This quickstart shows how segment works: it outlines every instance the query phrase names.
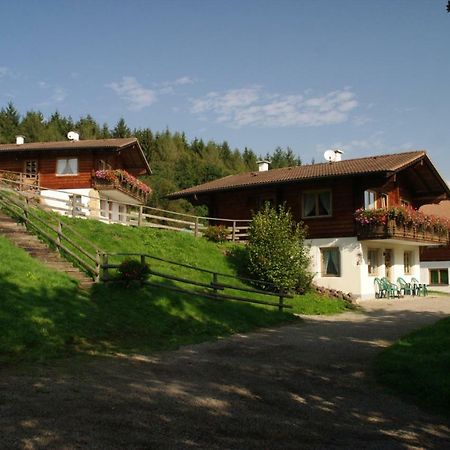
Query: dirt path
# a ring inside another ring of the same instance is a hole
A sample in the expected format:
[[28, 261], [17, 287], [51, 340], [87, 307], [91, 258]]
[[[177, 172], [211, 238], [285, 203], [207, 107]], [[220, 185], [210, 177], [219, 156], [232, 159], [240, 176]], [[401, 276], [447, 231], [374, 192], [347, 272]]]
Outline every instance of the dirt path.
[[33, 375], [15, 375], [0, 371], [0, 449], [76, 449], [147, 449], [151, 448], [172, 449], [263, 449], [334, 448], [359, 449], [450, 448], [450, 421], [428, 414], [388, 394], [373, 382], [369, 371], [372, 358], [380, 349], [408, 331], [450, 314], [450, 297], [418, 300], [382, 301], [365, 303], [366, 313], [348, 313], [327, 318], [309, 317], [303, 323], [184, 348], [178, 351], [150, 357], [95, 360], [63, 372], [47, 369]]

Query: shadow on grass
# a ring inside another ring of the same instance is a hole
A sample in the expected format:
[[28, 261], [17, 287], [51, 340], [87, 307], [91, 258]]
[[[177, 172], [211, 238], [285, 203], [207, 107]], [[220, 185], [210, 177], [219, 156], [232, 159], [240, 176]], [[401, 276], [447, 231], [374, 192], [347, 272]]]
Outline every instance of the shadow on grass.
[[[39, 377], [10, 377], [1, 379], [1, 404], [8, 406], [0, 418], [0, 447], [11, 448], [15, 442], [37, 442], [44, 448], [210, 448], [282, 449], [313, 448], [446, 448], [450, 437], [450, 421], [424, 413], [390, 396], [375, 384], [369, 370], [370, 362], [382, 347], [414, 327], [433, 322], [443, 315], [438, 312], [387, 311], [379, 308], [351, 321], [335, 318], [308, 321], [304, 324], [265, 330], [250, 336], [236, 336], [216, 343], [184, 348], [175, 353], [158, 354], [151, 357], [109, 358], [98, 359], [62, 374], [49, 371]], [[137, 302], [147, 301], [140, 297]]]

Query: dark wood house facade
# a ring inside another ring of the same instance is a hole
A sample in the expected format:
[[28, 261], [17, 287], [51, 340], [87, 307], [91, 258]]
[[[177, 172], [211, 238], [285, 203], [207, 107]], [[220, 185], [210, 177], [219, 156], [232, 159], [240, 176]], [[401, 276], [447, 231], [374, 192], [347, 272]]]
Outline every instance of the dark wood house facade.
[[[170, 199], [185, 198], [196, 204], [208, 205], [210, 216], [231, 219], [250, 219], [266, 200], [274, 205], [285, 204], [290, 208], [296, 220], [304, 222], [308, 228], [308, 236], [312, 251], [313, 265], [317, 282], [326, 286], [353, 292], [362, 297], [373, 295], [373, 277], [377, 275], [386, 275], [394, 281], [397, 276], [404, 275], [404, 259], [413, 260], [414, 271], [408, 267], [408, 274], [419, 277], [419, 246], [442, 244], [448, 240], [443, 236], [407, 233], [403, 230], [386, 228], [383, 234], [379, 229], [376, 234], [367, 233], [367, 229], [363, 230], [355, 220], [355, 211], [362, 208], [371, 209], [397, 206], [409, 206], [416, 209], [427, 203], [434, 203], [450, 198], [449, 188], [432, 164], [425, 151], [409, 152], [278, 169], [234, 175], [168, 195]], [[340, 268], [330, 275], [324, 267], [323, 260], [327, 247], [336, 248], [339, 256], [333, 256]], [[346, 287], [350, 282], [352, 275], [358, 278], [352, 282], [355, 288]], [[372, 278], [367, 279], [367, 272]]]

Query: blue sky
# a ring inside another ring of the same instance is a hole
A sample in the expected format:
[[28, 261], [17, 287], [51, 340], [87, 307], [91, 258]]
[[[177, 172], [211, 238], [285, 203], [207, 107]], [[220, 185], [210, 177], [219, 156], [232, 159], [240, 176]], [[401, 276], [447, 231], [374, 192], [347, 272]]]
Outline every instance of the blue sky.
[[290, 147], [307, 163], [321, 160], [324, 149], [342, 147], [346, 158], [425, 148], [444, 177], [450, 181], [450, 18], [445, 10], [446, 0], [266, 0], [94, 1], [24, 1], [0, 2], [0, 106], [11, 100], [20, 111], [40, 110], [47, 116], [56, 110], [75, 119], [88, 113], [112, 127], [122, 115], [131, 127], [185, 131], [188, 137], [228, 141], [232, 147], [250, 147], [258, 154], [264, 154], [277, 146]]

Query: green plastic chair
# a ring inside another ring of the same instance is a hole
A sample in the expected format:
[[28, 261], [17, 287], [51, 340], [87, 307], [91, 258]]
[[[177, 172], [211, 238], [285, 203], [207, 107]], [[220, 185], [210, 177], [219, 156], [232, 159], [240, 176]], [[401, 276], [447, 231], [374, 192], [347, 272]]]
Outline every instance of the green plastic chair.
[[403, 290], [403, 295], [414, 295], [414, 291], [412, 286], [411, 283], [407, 283], [402, 277], [398, 277], [397, 280], [397, 284], [398, 282], [400, 291], [401, 293]]
[[412, 278], [411, 281], [411, 283], [415, 291], [418, 296], [422, 295], [425, 296], [428, 294], [428, 288], [426, 284], [424, 283], [420, 283], [416, 278]]
[[382, 281], [378, 278], [375, 278], [374, 280], [375, 292], [375, 298], [386, 298], [387, 294], [387, 292], [383, 285]]
[[387, 292], [387, 297], [389, 298], [393, 297], [400, 298], [401, 294], [400, 290], [396, 284], [391, 282], [385, 277], [384, 276], [381, 280], [383, 287]]

